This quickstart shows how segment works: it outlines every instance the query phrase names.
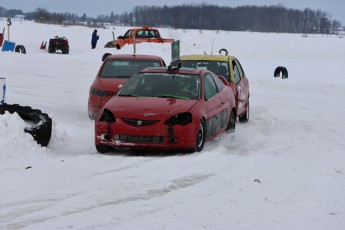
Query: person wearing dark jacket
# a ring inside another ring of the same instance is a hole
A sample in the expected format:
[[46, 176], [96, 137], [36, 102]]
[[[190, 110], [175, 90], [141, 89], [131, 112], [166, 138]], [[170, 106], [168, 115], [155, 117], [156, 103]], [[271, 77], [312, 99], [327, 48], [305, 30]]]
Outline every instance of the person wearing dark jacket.
[[97, 30], [94, 30], [93, 34], [92, 32], [92, 40], [91, 41], [92, 49], [95, 49], [96, 47], [97, 42], [99, 38], [99, 36], [97, 34]]

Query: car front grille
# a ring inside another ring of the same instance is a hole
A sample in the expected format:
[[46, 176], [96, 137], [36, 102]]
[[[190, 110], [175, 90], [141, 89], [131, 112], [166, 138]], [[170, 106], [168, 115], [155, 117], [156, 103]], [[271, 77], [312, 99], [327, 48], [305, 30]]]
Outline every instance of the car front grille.
[[124, 122], [130, 125], [135, 126], [147, 126], [155, 124], [159, 122], [159, 120], [143, 120], [137, 119], [123, 118]]
[[116, 141], [119, 141], [129, 143], [153, 143], [157, 144], [165, 142], [164, 141], [164, 137], [162, 136], [148, 136], [130, 135], [116, 135]]

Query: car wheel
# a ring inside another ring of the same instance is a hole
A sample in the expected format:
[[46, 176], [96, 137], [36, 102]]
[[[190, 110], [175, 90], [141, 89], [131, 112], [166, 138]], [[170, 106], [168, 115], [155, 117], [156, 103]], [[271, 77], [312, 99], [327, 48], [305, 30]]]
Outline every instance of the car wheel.
[[205, 132], [205, 121], [202, 119], [200, 122], [196, 138], [196, 143], [195, 150], [198, 152], [202, 151], [204, 146], [206, 137]]
[[96, 150], [100, 153], [106, 153], [110, 151], [111, 149], [111, 147], [106, 145], [96, 145]]
[[239, 116], [239, 122], [241, 123], [245, 123], [249, 121], [249, 115], [250, 109], [249, 105], [249, 101], [248, 99], [247, 107], [245, 113], [243, 115]]
[[235, 131], [236, 119], [235, 111], [233, 110], [232, 109], [230, 116], [226, 131], [229, 133], [233, 132]]

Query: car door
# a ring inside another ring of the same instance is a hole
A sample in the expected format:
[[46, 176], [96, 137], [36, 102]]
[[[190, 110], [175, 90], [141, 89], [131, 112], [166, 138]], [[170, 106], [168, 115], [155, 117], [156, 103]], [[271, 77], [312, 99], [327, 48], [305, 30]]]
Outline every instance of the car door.
[[241, 114], [245, 111], [249, 96], [249, 84], [248, 80], [245, 76], [243, 69], [237, 59], [234, 58], [231, 64], [233, 73], [236, 86], [236, 92], [237, 110], [237, 114]]
[[[204, 96], [206, 104], [207, 109], [206, 122], [206, 137], [212, 136], [212, 135], [216, 133], [222, 128], [223, 124], [222, 119], [224, 115], [222, 115], [223, 104], [221, 99], [219, 95], [217, 86], [211, 74], [210, 73], [206, 73], [204, 77]], [[225, 113], [225, 118], [226, 116], [226, 111]]]
[[225, 128], [227, 125], [228, 119], [226, 118], [230, 116], [229, 104], [231, 100], [231, 96], [225, 89], [226, 86], [218, 76], [212, 74], [213, 80], [215, 81], [217, 88], [218, 93], [217, 94], [216, 96], [220, 99], [221, 103], [220, 109], [218, 115], [217, 114], [218, 127], [218, 131]]

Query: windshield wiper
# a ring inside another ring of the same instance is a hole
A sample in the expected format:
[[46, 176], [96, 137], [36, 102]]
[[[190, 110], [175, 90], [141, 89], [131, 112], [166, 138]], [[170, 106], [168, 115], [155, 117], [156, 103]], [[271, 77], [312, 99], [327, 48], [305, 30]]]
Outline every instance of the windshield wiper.
[[138, 95], [132, 94], [120, 94], [117, 96], [121, 96], [132, 97], [138, 97]]
[[164, 98], [169, 98], [184, 99], [191, 99], [188, 97], [179, 96], [173, 95], [161, 95], [163, 96], [159, 96], [157, 97]]
[[117, 78], [130, 78], [132, 76], [115, 76], [115, 80]]

